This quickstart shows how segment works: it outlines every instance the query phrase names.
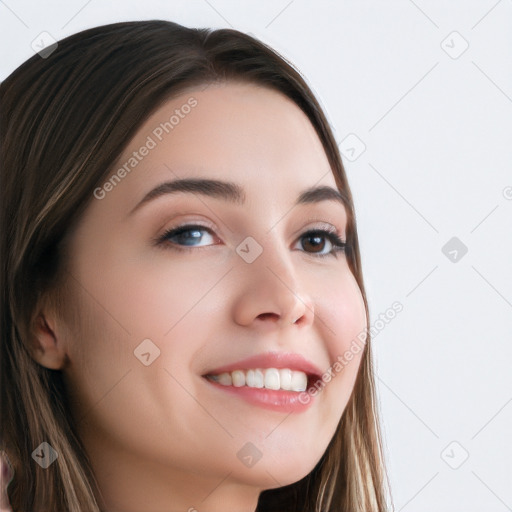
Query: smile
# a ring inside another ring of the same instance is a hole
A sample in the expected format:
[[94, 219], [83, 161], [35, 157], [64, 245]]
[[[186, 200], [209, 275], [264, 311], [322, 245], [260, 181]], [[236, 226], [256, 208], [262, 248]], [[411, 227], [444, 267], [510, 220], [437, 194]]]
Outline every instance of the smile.
[[263, 388], [273, 390], [281, 390], [297, 392], [301, 392], [306, 390], [308, 382], [308, 378], [307, 374], [301, 371], [295, 371], [288, 368], [277, 369], [275, 368], [259, 369], [237, 370], [229, 372], [225, 372], [215, 375], [206, 375], [207, 378], [224, 386], [259, 388]]
[[201, 377], [214, 389], [223, 394], [227, 394], [238, 400], [242, 400], [252, 405], [280, 412], [305, 412], [317, 399], [305, 391], [322, 377], [318, 367], [300, 354], [271, 352], [256, 355], [219, 367], [209, 369]]

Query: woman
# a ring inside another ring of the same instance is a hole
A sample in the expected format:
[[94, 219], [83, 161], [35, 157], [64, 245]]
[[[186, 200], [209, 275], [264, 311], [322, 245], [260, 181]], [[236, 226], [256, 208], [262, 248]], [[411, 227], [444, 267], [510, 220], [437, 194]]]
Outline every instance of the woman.
[[31, 57], [1, 84], [1, 130], [2, 378], [1, 445], [13, 470], [6, 495], [14, 511], [132, 512], [193, 511], [385, 511], [386, 486], [373, 377], [367, 302], [363, 284], [353, 202], [337, 146], [321, 108], [300, 74], [274, 51], [256, 39], [234, 30], [189, 29], [169, 21], [122, 22], [90, 29], [64, 39], [50, 55]]

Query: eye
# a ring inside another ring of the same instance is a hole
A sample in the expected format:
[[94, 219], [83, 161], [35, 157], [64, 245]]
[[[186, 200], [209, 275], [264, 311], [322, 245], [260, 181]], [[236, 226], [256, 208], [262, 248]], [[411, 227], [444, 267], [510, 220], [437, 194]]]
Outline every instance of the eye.
[[[340, 238], [335, 228], [331, 229], [319, 229], [307, 231], [301, 236], [299, 240], [306, 239], [313, 248], [318, 248], [320, 245], [320, 252], [313, 251], [313, 254], [320, 257], [333, 256], [337, 257], [337, 253], [341, 251], [345, 251], [347, 244], [345, 241]], [[325, 242], [323, 243], [318, 241], [327, 238], [332, 248], [327, 252], [321, 252], [323, 247], [325, 246]]]
[[[170, 242], [169, 248], [180, 250], [188, 250], [185, 248], [180, 246], [180, 244], [191, 247], [199, 247], [192, 242], [200, 241], [204, 238], [201, 232], [208, 232], [211, 236], [213, 232], [211, 229], [201, 225], [183, 225], [173, 228], [165, 232], [158, 241], [159, 244], [165, 244]], [[173, 238], [177, 241], [172, 241]]]
[[[168, 230], [160, 237], [156, 241], [157, 245], [165, 246], [171, 249], [179, 251], [191, 251], [194, 247], [199, 248], [206, 247], [211, 244], [200, 246], [194, 243], [197, 241], [201, 241], [205, 238], [200, 232], [207, 232], [213, 239], [213, 230], [205, 226], [195, 224], [191, 225], [182, 225]], [[347, 244], [338, 234], [336, 229], [334, 227], [327, 229], [316, 229], [307, 231], [302, 234], [298, 241], [306, 240], [301, 246], [309, 246], [313, 248], [312, 252], [306, 251], [311, 254], [320, 257], [333, 256], [337, 257], [337, 253], [345, 251]], [[326, 244], [322, 239], [327, 239], [331, 247], [327, 252], [322, 252]]]

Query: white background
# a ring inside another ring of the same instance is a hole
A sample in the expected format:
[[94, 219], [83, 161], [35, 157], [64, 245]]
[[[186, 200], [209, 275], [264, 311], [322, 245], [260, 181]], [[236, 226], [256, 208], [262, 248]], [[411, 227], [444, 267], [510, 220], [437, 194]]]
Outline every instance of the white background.
[[[405, 309], [373, 338], [387, 462], [396, 511], [410, 512], [500, 512], [512, 509], [512, 371], [512, 63], [512, 0], [450, 1], [403, 0], [379, 1], [247, 1], [219, 0], [102, 2], [98, 0], [0, 1], [1, 64], [0, 81], [34, 53], [30, 44], [45, 30], [57, 40], [84, 29], [110, 22], [162, 18], [192, 27], [233, 28], [254, 34], [288, 58], [306, 78], [326, 111], [340, 147], [354, 196], [372, 324], [397, 300]], [[442, 249], [454, 236], [460, 241], [458, 246]], [[462, 256], [460, 242], [469, 250]]]

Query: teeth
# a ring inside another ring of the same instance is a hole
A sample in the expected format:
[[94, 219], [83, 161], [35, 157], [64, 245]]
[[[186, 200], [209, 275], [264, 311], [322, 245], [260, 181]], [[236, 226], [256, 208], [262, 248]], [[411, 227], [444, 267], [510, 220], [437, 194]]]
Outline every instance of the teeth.
[[307, 384], [307, 375], [302, 372], [294, 372], [296, 371], [292, 372], [291, 385], [291, 389], [294, 390], [298, 389], [298, 390], [302, 391], [306, 390]]
[[241, 387], [245, 385], [246, 384], [246, 380], [245, 373], [242, 371], [238, 370], [231, 372], [232, 384], [235, 387]]
[[264, 386], [264, 377], [263, 373], [260, 369], [256, 369], [255, 371], [254, 369], [254, 387], [257, 388], [263, 388]]
[[287, 390], [291, 390], [292, 372], [290, 369], [280, 369], [279, 371], [280, 381], [280, 385], [281, 389]]
[[256, 387], [255, 382], [254, 370], [248, 370], [246, 374], [246, 386], [251, 387]]
[[271, 389], [276, 390], [280, 389], [280, 375], [277, 369], [272, 368], [265, 371], [264, 385], [266, 389]]
[[220, 384], [228, 386], [228, 385], [232, 385], [232, 377], [230, 373], [221, 373], [218, 377], [218, 381]]
[[245, 386], [255, 388], [263, 388], [275, 390], [288, 390], [298, 392], [306, 391], [308, 377], [304, 372], [285, 369], [268, 368], [266, 369], [236, 370], [230, 373], [222, 373], [218, 375], [209, 375], [208, 378], [221, 384], [227, 386], [241, 387]]

